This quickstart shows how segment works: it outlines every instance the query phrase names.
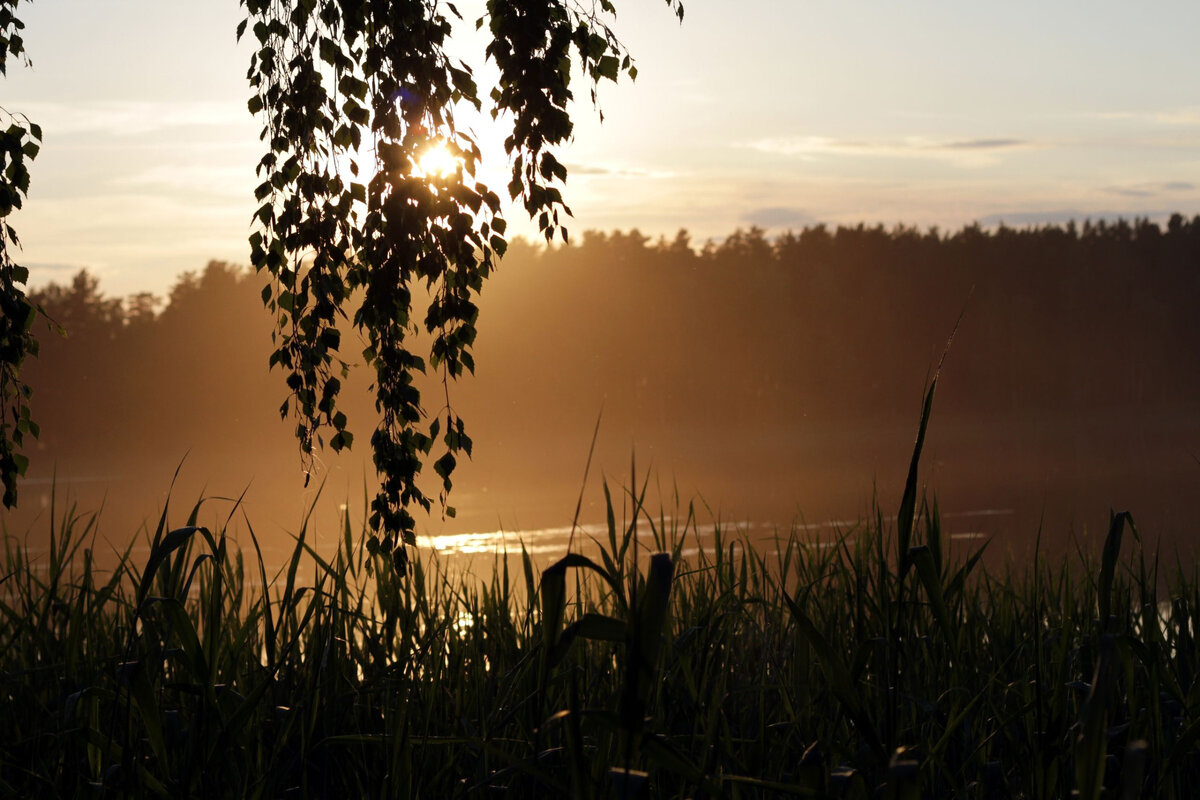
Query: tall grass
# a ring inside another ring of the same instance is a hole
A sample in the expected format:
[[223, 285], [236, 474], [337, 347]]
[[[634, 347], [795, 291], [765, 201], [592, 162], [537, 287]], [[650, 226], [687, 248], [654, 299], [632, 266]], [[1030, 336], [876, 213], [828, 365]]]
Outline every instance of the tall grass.
[[[471, 796], [667, 797], [1010, 798], [1189, 797], [1200, 782], [1200, 684], [1197, 680], [1200, 575], [1180, 565], [1163, 577], [1127, 514], [1115, 514], [1101, 552], [989, 574], [980, 567], [981, 550], [959, 561], [947, 555], [936, 503], [918, 502], [917, 469], [933, 396], [930, 386], [895, 529], [879, 513], [830, 542], [811, 541], [794, 529], [764, 548], [717, 525], [711, 540], [700, 536], [694, 512], [651, 515], [635, 482], [617, 505], [606, 487], [607, 536], [539, 571], [524, 548], [516, 560], [498, 554], [491, 574], [479, 581], [435, 559], [418, 560], [404, 576], [344, 517], [336, 551], [324, 557], [309, 545], [310, 523], [302, 524], [287, 564], [270, 576], [251, 526], [251, 558], [226, 533], [197, 525], [200, 503], [177, 529], [163, 509], [142, 565], [126, 549], [109, 572], [96, 567], [94, 516], [54, 515], [45, 565], [6, 537], [0, 592], [0, 791], [12, 797], [448, 797]], [[643, 538], [654, 554], [640, 558]]]
[[[904, 549], [881, 515], [817, 546], [798, 532], [782, 533], [765, 548], [721, 528], [688, 558], [699, 539], [693, 514], [652, 515], [627, 491], [634, 513], [620, 525], [610, 497], [608, 537], [539, 571], [528, 554], [496, 560], [494, 573], [482, 580], [455, 573], [451, 563], [424, 560], [404, 579], [380, 556], [367, 555], [346, 518], [336, 553], [324, 557], [309, 546], [310, 525], [297, 532], [291, 557], [277, 574], [268, 574], [254, 538], [245, 553], [222, 531], [196, 526], [197, 506], [181, 528], [159, 519], [144, 564], [123, 553], [109, 573], [96, 567], [93, 518], [71, 512], [57, 519], [44, 564], [8, 539], [0, 579], [0, 794], [15, 797], [452, 797], [456, 796], [839, 797], [1187, 797], [1200, 777], [1197, 618], [1200, 584], [1195, 571], [1175, 566], [1161, 597], [1159, 566], [1143, 551], [1129, 517], [1116, 514], [1102, 552], [987, 575], [975, 555], [958, 561], [945, 554], [936, 504], [919, 503]], [[634, 561], [636, 529], [647, 548], [663, 554]]]

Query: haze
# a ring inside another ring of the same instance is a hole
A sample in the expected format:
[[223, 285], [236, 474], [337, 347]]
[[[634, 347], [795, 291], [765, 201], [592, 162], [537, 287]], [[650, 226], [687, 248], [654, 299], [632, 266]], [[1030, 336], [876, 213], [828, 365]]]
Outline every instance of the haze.
[[[914, 438], [924, 386], [962, 315], [940, 382], [923, 475], [945, 512], [948, 534], [967, 540], [994, 534], [998, 553], [1023, 554], [1043, 527], [1055, 549], [1105, 525], [1110, 507], [1132, 509], [1149, 536], [1192, 548], [1191, 507], [1199, 475], [1200, 429], [1192, 410], [1200, 399], [1200, 326], [1194, 313], [1200, 220], [1174, 216], [1165, 227], [1148, 221], [988, 232], [976, 226], [945, 234], [878, 227], [809, 228], [771, 240], [755, 228], [698, 249], [684, 232], [655, 242], [637, 233], [588, 233], [574, 246], [546, 251], [517, 242], [483, 294], [476, 376], [450, 387], [450, 403], [468, 422], [476, 453], [455, 475], [454, 518], [422, 517], [420, 531], [435, 536], [508, 532], [537, 546], [562, 540], [532, 532], [569, 529], [597, 418], [601, 424], [580, 522], [603, 523], [603, 479], [620, 500], [623, 486], [646, 482], [652, 511], [682, 518], [694, 502], [701, 523], [719, 520], [767, 534], [801, 523], [826, 533], [871, 512], [873, 497], [885, 515], [896, 508]], [[320, 455], [307, 487], [289, 422], [278, 418], [283, 379], [264, 369], [271, 343], [256, 276], [215, 261], [178, 281], [161, 312], [151, 296], [113, 300], [85, 273], [38, 296], [47, 313], [74, 333], [66, 339], [49, 336], [29, 372], [43, 429], [12, 529], [46, 528], [54, 489], [88, 509], [104, 505], [104, 532], [117, 541], [158, 513], [177, 465], [183, 465], [172, 496], [180, 520], [199, 496], [227, 498], [207, 505], [202, 520], [222, 522], [236, 497], [268, 548], [283, 548], [313, 506], [319, 530], [336, 536], [343, 511], [358, 525], [374, 478], [365, 447], [375, 415], [361, 375], [347, 386], [346, 408], [359, 441], [350, 456]], [[441, 388], [434, 378], [423, 389], [440, 404]]]
[[[1046, 524], [1064, 544], [1070, 531], [1102, 526], [1110, 506], [1128, 509], [1154, 533], [1191, 547], [1187, 506], [1197, 484], [1197, 330], [1192, 319], [1200, 190], [1200, 103], [1190, 77], [1200, 73], [1200, 7], [1190, 3], [939, 4], [691, 2], [682, 28], [660, 2], [624, 3], [616, 28], [638, 60], [638, 83], [601, 89], [604, 123], [581, 103], [575, 140], [565, 152], [573, 245], [548, 252], [518, 245], [483, 295], [476, 377], [454, 387], [452, 401], [473, 428], [477, 453], [456, 479], [457, 518], [422, 521], [431, 535], [569, 527], [597, 416], [602, 420], [583, 521], [599, 522], [599, 475], [627, 485], [633, 460], [660, 500], [763, 528], [857, 518], [876, 492], [884, 509], [894, 509], [918, 417], [921, 391], [963, 309], [935, 414], [926, 475], [958, 535], [996, 534], [1018, 551]], [[323, 460], [306, 488], [288, 426], [277, 419], [283, 378], [266, 370], [270, 324], [258, 300], [258, 279], [236, 268], [247, 261], [259, 124], [246, 111], [248, 49], [234, 44], [237, 3], [61, 2], [22, 6], [34, 68], [10, 71], [3, 107], [26, 114], [47, 131], [25, 210], [14, 217], [34, 286], [72, 336], [48, 342], [30, 371], [43, 428], [19, 513], [5, 516], [10, 531], [23, 531], [50, 504], [50, 486], [103, 513], [105, 534], [116, 541], [156, 514], [176, 466], [184, 463], [173, 502], [186, 506], [200, 494], [241, 495], [252, 521], [279, 543], [296, 528], [324, 480], [323, 525], [374, 489], [365, 451], [373, 415], [363, 386], [354, 387], [356, 453]], [[484, 124], [478, 131], [495, 164], [497, 145]]]

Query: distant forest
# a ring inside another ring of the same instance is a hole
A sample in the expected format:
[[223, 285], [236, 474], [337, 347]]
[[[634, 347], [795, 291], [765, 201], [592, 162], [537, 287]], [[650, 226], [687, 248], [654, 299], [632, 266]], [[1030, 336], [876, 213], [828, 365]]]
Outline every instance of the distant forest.
[[[895, 387], [920, 387], [963, 309], [964, 321], [950, 360], [956, 402], [977, 411], [1062, 411], [1095, 405], [1172, 403], [1200, 398], [1200, 313], [1200, 220], [1175, 215], [1164, 228], [1147, 220], [1017, 229], [968, 227], [952, 233], [908, 228], [816, 226], [770, 238], [756, 228], [696, 247], [682, 230], [673, 240], [652, 241], [638, 233], [584, 233], [579, 244], [545, 251], [517, 242], [483, 295], [478, 361], [486, 372], [499, 371], [519, 393], [578, 394], [590, 386], [610, 395], [629, 389], [644, 398], [680, 397], [680, 412], [701, 414], [743, 404], [785, 415], [815, 405], [848, 414], [911, 411], [913, 392], [894, 397]], [[145, 293], [123, 299], [107, 297], [96, 279], [83, 270], [67, 285], [51, 284], [34, 293], [48, 317], [64, 329], [65, 338], [42, 331], [42, 356], [28, 365], [38, 414], [50, 432], [68, 430], [86, 405], [114, 425], [134, 406], [163, 403], [186, 409], [207, 404], [189, 393], [212, 392], [215, 406], [233, 411], [252, 388], [283, 397], [282, 379], [266, 375], [270, 321], [259, 300], [261, 279], [233, 265], [212, 261], [202, 272], [183, 274], [165, 299]]]
[[[971, 226], [952, 232], [904, 227], [811, 227], [770, 237], [755, 227], [699, 246], [682, 231], [672, 239], [651, 240], [637, 232], [585, 233], [572, 245], [545, 249], [517, 241], [481, 295], [476, 376], [451, 387], [450, 399], [475, 436], [478, 450], [492, 448], [512, 460], [567, 448], [581, 460], [598, 410], [622, 446], [653, 440], [686, 462], [728, 461], [722, 450], [733, 439], [783, 458], [789, 432], [806, 419], [825, 426], [877, 419], [915, 426], [921, 393], [961, 312], [962, 322], [947, 359], [936, 410], [940, 419], [1039, 420], [1033, 435], [1091, 416], [1118, 415], [1124, 423], [1095, 427], [1118, 458], [1146, 437], [1144, 419], [1191, 419], [1200, 399], [1200, 219], [1175, 216], [1164, 226], [1145, 220], [1015, 229]], [[231, 462], [275, 457], [260, 469], [296, 469], [296, 456], [277, 411], [286, 393], [282, 374], [267, 372], [271, 322], [260, 301], [261, 278], [229, 263], [211, 262], [202, 272], [183, 274], [167, 297], [111, 298], [87, 271], [35, 293], [47, 316], [67, 332], [63, 338], [38, 324], [42, 355], [26, 364], [45, 457], [111, 465], [155, 452], [169, 470], [188, 448], [215, 447]], [[364, 443], [374, 423], [364, 376], [345, 397], [352, 429]], [[432, 382], [425, 394], [427, 410], [437, 412], [445, 397]], [[357, 359], [356, 338], [346, 337], [344, 358]], [[35, 470], [51, 468], [33, 452]]]

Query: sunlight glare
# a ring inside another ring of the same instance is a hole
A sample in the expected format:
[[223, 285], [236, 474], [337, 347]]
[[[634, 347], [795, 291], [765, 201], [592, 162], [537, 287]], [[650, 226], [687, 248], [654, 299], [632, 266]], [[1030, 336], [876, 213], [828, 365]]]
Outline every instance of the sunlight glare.
[[462, 160], [451, 152], [444, 142], [435, 142], [427, 147], [417, 160], [417, 167], [420, 173], [427, 176], [435, 176], [442, 177], [456, 172], [462, 165]]

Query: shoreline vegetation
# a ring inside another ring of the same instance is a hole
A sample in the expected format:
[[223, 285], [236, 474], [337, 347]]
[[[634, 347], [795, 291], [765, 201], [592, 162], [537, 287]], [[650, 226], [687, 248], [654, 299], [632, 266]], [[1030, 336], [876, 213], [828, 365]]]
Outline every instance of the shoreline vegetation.
[[381, 553], [370, 554], [346, 515], [335, 554], [322, 556], [308, 544], [315, 531], [302, 525], [286, 565], [269, 575], [250, 521], [250, 549], [240, 549], [224, 530], [196, 526], [202, 503], [175, 529], [164, 507], [142, 562], [128, 548], [112, 572], [96, 568], [96, 515], [57, 514], [45, 564], [37, 564], [7, 536], [0, 576], [0, 792], [7, 796], [218, 797], [818, 797], [841, 798], [978, 797], [1185, 797], [1200, 776], [1200, 573], [1179, 563], [1167, 567], [1145, 549], [1129, 514], [1115, 514], [1100, 555], [1086, 550], [988, 573], [980, 549], [950, 559], [936, 501], [917, 502], [916, 470], [932, 389], [899, 514], [891, 524], [881, 509], [827, 547], [813, 547], [796, 531], [776, 539], [772, 555], [716, 526], [706, 547], [690, 548], [699, 535], [695, 512], [671, 516], [644, 508], [645, 489], [604, 490], [608, 529], [585, 557], [578, 547], [540, 572], [523, 547], [516, 570], [500, 555], [487, 577], [468, 576], [424, 553], [401, 578]]
[[[717, 524], [703, 532], [695, 514], [647, 509], [645, 484], [604, 491], [604, 533], [542, 568], [524, 547], [516, 558], [496, 556], [489, 572], [466, 573], [425, 552], [402, 574], [343, 513], [334, 552], [311, 546], [319, 536], [316, 512], [294, 533], [287, 562], [270, 573], [253, 519], [236, 503], [223, 525], [201, 526], [199, 501], [179, 528], [166, 504], [142, 551], [126, 543], [111, 568], [97, 556], [97, 517], [50, 504], [48, 544], [36, 557], [6, 533], [0, 570], [0, 797], [575, 797], [1052, 798], [1187, 797], [1200, 776], [1200, 567], [1147, 548], [1129, 513], [1113, 514], [1100, 551], [1058, 552], [1039, 531], [1031, 560], [992, 567], [983, 546], [953, 549], [936, 499], [925, 500], [917, 477], [938, 375], [924, 394], [920, 425], [896, 515], [879, 507], [829, 546], [814, 547], [799, 527], [766, 544]], [[1149, 224], [1080, 234], [1053, 230], [971, 239], [988, 247], [1062, 240], [1082, 264], [1096, 239], [1183, 253], [1200, 241], [1200, 221], [1173, 220], [1166, 233]], [[846, 243], [941, 248], [961, 239], [859, 230], [846, 232]], [[1151, 312], [1158, 295], [1197, 279], [1172, 260], [1137, 302]], [[1153, 371], [1123, 389], [1137, 408], [1163, 399]], [[1197, 334], [1193, 316], [1180, 314], [1140, 344], [1170, 329], [1184, 342]], [[1054, 402], [1027, 386], [1027, 395], [987, 398], [1002, 407]], [[1120, 291], [1134, 277], [1114, 261], [1120, 281], [1090, 284], [1098, 296]], [[1041, 342], [1059, 326], [1027, 307], [1020, 317], [1047, 326], [1028, 342]], [[1196, 377], [1188, 372], [1171, 391], [1186, 397]], [[985, 308], [1006, 310], [1012, 297], [998, 292]], [[853, 363], [852, 350], [821, 355]], [[99, 296], [82, 277], [79, 295]], [[1055, 276], [1065, 292], [1071, 272]], [[208, 278], [237, 277], [214, 268]]]
[[[813, 521], [858, 518], [874, 478], [903, 473], [911, 444], [913, 411], [931, 364], [974, 287], [939, 394], [939, 421], [929, 441], [928, 474], [946, 511], [1013, 507], [1012, 518], [990, 530], [1028, 552], [1042, 512], [1055, 534], [1073, 523], [1104, 533], [1108, 506], [1139, 510], [1139, 521], [1185, 552], [1198, 544], [1191, 521], [1200, 446], [1200, 319], [1193, 299], [1200, 295], [1200, 218], [1175, 217], [1165, 223], [1142, 220], [1023, 229], [970, 227], [948, 231], [863, 226], [813, 227], [775, 236], [753, 228], [705, 245], [686, 236], [654, 240], [633, 232], [583, 232], [572, 245], [541, 250], [515, 241], [481, 296], [476, 376], [451, 388], [451, 403], [477, 446], [455, 469], [454, 519], [428, 522], [434, 533], [537, 529], [568, 523], [578, 489], [578, 463], [601, 405], [605, 412], [594, 473], [627, 476], [630, 449], [689, 496], [702, 497], [727, 518], [788, 522], [800, 511]], [[37, 323], [42, 352], [24, 367], [41, 436], [34, 445], [22, 506], [3, 515], [14, 530], [27, 528], [56, 477], [94, 478], [70, 487], [84, 508], [105, 507], [104, 532], [127, 535], [164, 502], [165, 481], [187, 453], [176, 497], [241, 495], [267, 551], [286, 551], [307, 502], [292, 418], [280, 419], [286, 375], [269, 369], [271, 315], [263, 312], [260, 277], [234, 265], [216, 263], [179, 279], [167, 296], [111, 297], [98, 277], [84, 273], [32, 293], [68, 335], [62, 338]], [[376, 478], [366, 441], [377, 413], [365, 382], [354, 375], [343, 386], [342, 403], [357, 439], [351, 453], [323, 454], [308, 489], [325, 483], [322, 529], [338, 524], [337, 503]], [[365, 345], [349, 323], [342, 331], [345, 357], [353, 360]], [[604, 522], [600, 503], [584, 510], [586, 522]], [[433, 375], [424, 396], [444, 396]], [[426, 468], [429, 493], [440, 485], [433, 468]], [[1063, 542], [1057, 534], [1043, 544], [1049, 553]], [[894, 514], [898, 490], [882, 502]]]

